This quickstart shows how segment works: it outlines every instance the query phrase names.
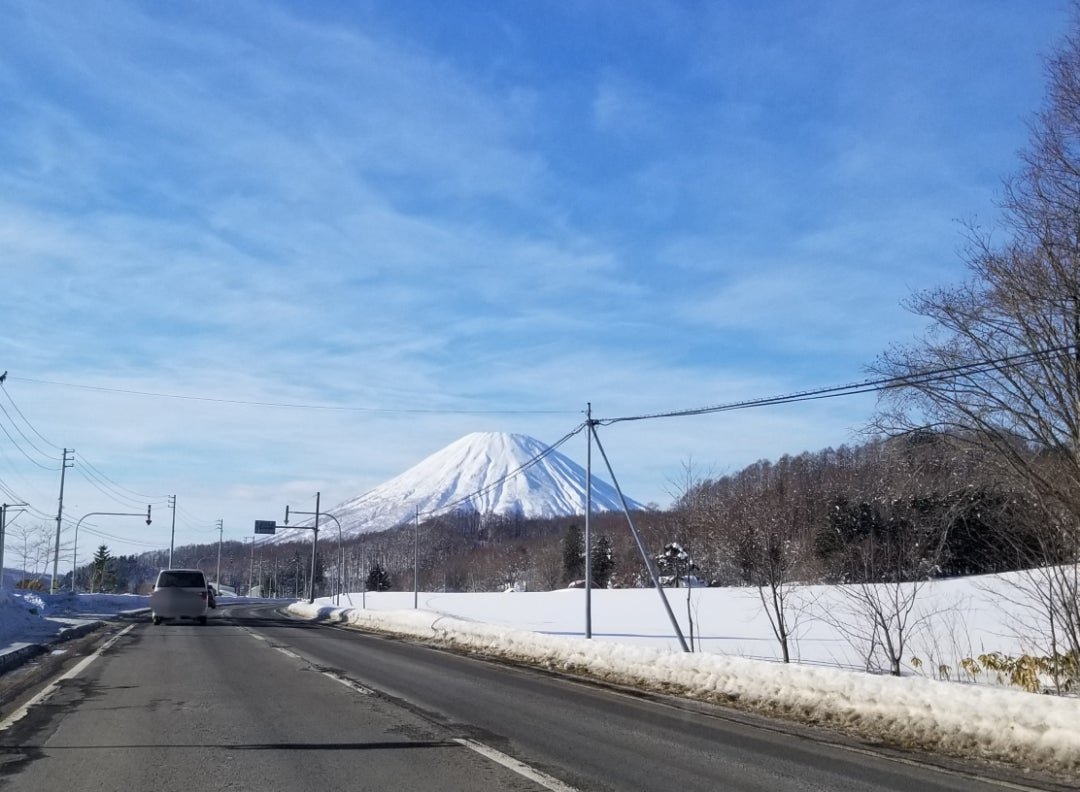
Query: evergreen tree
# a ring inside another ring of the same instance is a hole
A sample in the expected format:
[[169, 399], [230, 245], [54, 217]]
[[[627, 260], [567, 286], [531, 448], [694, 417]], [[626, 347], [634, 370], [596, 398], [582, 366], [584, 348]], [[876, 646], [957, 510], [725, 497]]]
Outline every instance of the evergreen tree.
[[584, 543], [581, 529], [576, 524], [572, 524], [567, 528], [562, 541], [564, 582], [568, 583], [584, 577]]
[[377, 561], [371, 568], [367, 577], [367, 590], [372, 591], [387, 591], [391, 589], [392, 585], [391, 579], [389, 574]]
[[616, 563], [611, 542], [606, 535], [600, 535], [591, 549], [591, 572], [593, 585], [598, 588], [607, 588], [615, 569]]
[[680, 588], [680, 579], [689, 576], [690, 572], [696, 571], [697, 567], [687, 551], [679, 543], [670, 543], [665, 546], [663, 553], [656, 557], [657, 564], [662, 575], [672, 578], [674, 587]]
[[115, 588], [115, 560], [111, 555], [106, 545], [101, 544], [95, 553], [92, 563], [92, 575], [90, 588], [91, 592], [109, 592]]

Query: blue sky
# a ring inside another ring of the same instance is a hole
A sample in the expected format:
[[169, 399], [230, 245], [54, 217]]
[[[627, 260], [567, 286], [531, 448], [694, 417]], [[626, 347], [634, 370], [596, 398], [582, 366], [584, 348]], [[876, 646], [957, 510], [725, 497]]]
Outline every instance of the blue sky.
[[[8, 369], [7, 391], [40, 436], [1, 438], [0, 482], [43, 514], [55, 514], [60, 448], [69, 447], [127, 492], [179, 496], [178, 541], [212, 541], [220, 518], [230, 539], [250, 535], [253, 518], [280, 518], [286, 503], [330, 506], [360, 494], [471, 430], [512, 431], [554, 442], [579, 423], [588, 400], [599, 417], [696, 407], [858, 380], [879, 351], [917, 335], [920, 325], [901, 305], [910, 292], [962, 279], [962, 219], [993, 226], [1002, 179], [1012, 173], [1043, 95], [1043, 60], [1070, 24], [1066, 2], [531, 2], [0, 2], [0, 370]], [[852, 442], [873, 411], [873, 399], [862, 398], [611, 427], [601, 435], [628, 495], [666, 505], [689, 460], [702, 473], [727, 473], [755, 460]], [[149, 529], [133, 520], [100, 523], [120, 553], [167, 545], [166, 512]], [[124, 509], [84, 475], [70, 474], [65, 507], [67, 514]], [[563, 449], [583, 463], [584, 439]]]

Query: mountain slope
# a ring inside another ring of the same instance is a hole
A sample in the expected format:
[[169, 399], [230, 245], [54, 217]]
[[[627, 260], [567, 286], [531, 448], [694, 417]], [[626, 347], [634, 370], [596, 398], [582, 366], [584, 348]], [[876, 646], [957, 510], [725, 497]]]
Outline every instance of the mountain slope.
[[[330, 511], [338, 518], [345, 534], [352, 535], [387, 529], [414, 519], [417, 507], [422, 520], [445, 511], [464, 510], [484, 514], [519, 515], [525, 518], [543, 518], [583, 514], [587, 472], [559, 451], [548, 452], [548, 447], [536, 439], [523, 435], [492, 432], [468, 434], [426, 458], [408, 470], [363, 495], [345, 502]], [[615, 488], [593, 475], [593, 511], [622, 510]], [[627, 497], [627, 504], [632, 510], [645, 507]], [[542, 459], [523, 470], [518, 470], [542, 454]]]

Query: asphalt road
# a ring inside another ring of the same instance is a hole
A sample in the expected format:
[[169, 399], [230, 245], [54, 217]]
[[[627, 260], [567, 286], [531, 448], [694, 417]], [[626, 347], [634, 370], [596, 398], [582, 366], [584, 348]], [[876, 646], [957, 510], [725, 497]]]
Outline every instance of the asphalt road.
[[918, 756], [895, 753], [713, 707], [630, 693], [352, 631], [286, 620], [266, 608], [233, 605], [215, 612], [207, 626], [185, 623], [152, 626], [147, 618], [129, 626], [95, 659], [57, 682], [55, 690], [0, 732], [0, 790], [151, 790], [165, 792], [337, 790], [659, 790], [670, 791], [907, 790], [929, 792], [1048, 788], [1016, 774], [989, 780], [990, 767], [952, 762], [937, 768]]

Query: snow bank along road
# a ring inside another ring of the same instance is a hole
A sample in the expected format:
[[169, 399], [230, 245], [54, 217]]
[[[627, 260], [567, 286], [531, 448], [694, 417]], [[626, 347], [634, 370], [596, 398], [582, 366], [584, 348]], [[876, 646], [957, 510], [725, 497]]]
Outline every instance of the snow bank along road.
[[895, 746], [994, 760], [1075, 777], [1080, 770], [1080, 698], [1028, 694], [1020, 691], [943, 682], [922, 678], [898, 678], [827, 668], [759, 661], [707, 653], [688, 654], [638, 645], [546, 635], [424, 610], [381, 611], [332, 607], [327, 599], [310, 604], [299, 602], [289, 607], [297, 615], [425, 640], [433, 644], [585, 675], [595, 679], [737, 706], [743, 709], [810, 724], [824, 725]]

